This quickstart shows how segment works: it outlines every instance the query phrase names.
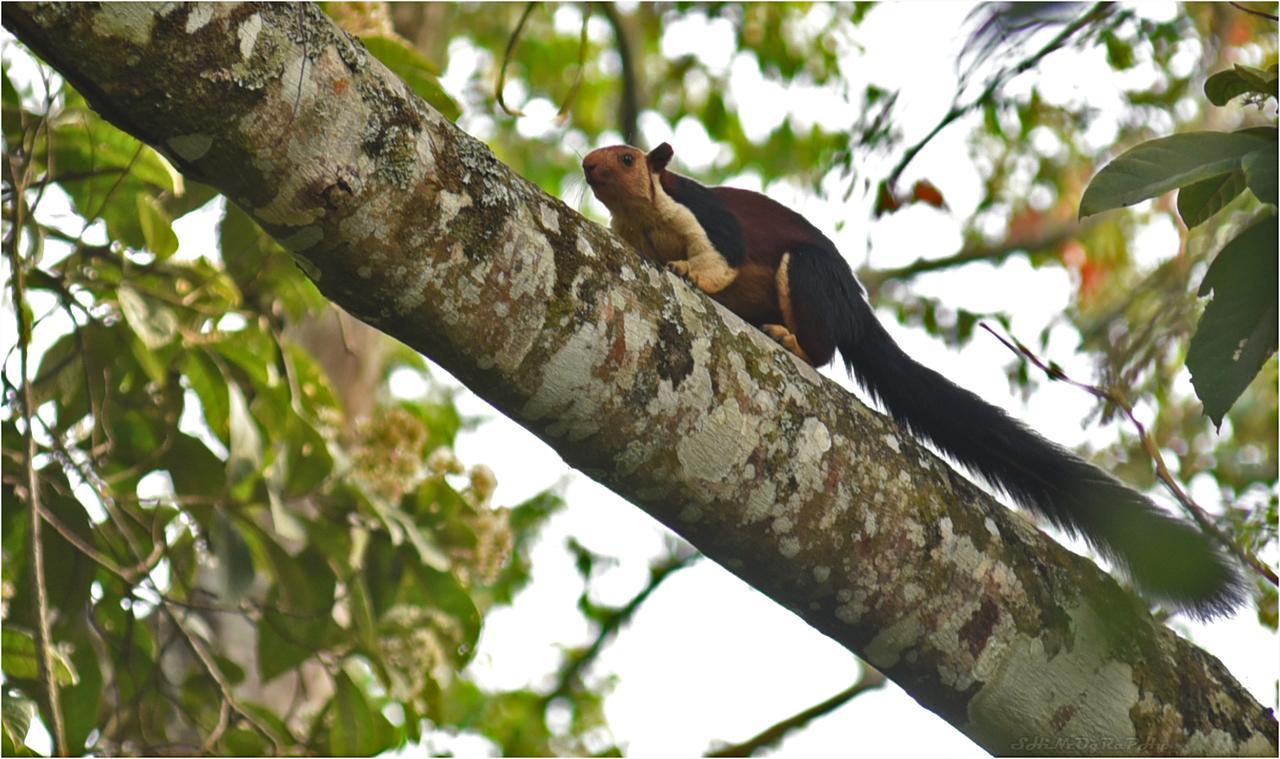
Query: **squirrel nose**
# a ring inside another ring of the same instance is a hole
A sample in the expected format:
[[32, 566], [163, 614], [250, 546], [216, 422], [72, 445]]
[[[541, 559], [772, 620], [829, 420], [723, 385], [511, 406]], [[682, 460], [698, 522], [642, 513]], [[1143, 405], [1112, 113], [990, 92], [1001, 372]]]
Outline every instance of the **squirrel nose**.
[[582, 164], [584, 176], [588, 182], [591, 182], [593, 178], [593, 173], [598, 166], [596, 163], [587, 159], [584, 159]]

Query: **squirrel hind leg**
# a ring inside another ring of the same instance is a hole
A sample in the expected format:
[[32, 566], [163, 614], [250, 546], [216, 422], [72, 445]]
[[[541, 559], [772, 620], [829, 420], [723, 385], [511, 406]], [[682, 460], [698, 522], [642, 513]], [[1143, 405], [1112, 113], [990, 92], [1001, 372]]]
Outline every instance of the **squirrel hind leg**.
[[783, 255], [777, 270], [776, 281], [779, 309], [786, 324], [785, 328], [778, 325], [764, 325], [763, 330], [780, 343], [812, 365], [821, 366], [829, 362], [835, 354], [836, 342], [831, 336], [827, 321], [828, 315], [820, 314], [820, 305], [809, 298], [805, 287], [797, 288], [800, 298], [792, 298], [793, 255], [789, 252]]
[[795, 334], [785, 326], [774, 324], [766, 324], [761, 327], [762, 331], [789, 351], [813, 366], [813, 361], [801, 346]]

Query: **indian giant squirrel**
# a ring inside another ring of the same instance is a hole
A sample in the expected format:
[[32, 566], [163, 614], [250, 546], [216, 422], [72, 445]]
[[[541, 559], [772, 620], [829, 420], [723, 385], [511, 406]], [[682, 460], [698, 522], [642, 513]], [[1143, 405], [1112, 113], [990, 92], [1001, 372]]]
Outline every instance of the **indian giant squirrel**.
[[1143, 592], [1201, 618], [1225, 614], [1244, 603], [1244, 588], [1234, 565], [1201, 531], [1171, 516], [1108, 473], [1042, 437], [1002, 411], [906, 355], [878, 322], [856, 277], [831, 240], [799, 214], [760, 193], [729, 187], [707, 187], [667, 169], [674, 150], [666, 142], [649, 152], [623, 145], [595, 149], [582, 160], [586, 182], [612, 215], [612, 229], [647, 258], [662, 263], [813, 366], [828, 364], [838, 348], [848, 371], [901, 424], [1068, 534], [1082, 536], [1134, 581]]

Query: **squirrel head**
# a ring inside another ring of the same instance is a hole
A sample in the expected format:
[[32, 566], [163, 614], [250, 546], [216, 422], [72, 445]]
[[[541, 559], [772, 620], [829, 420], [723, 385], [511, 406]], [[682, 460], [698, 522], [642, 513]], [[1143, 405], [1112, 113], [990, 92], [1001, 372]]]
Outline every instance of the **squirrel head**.
[[637, 148], [625, 145], [611, 146], [594, 150], [583, 159], [584, 176], [594, 195], [612, 212], [637, 203], [652, 204], [656, 192], [655, 183], [673, 156], [673, 149], [665, 141], [647, 154]]

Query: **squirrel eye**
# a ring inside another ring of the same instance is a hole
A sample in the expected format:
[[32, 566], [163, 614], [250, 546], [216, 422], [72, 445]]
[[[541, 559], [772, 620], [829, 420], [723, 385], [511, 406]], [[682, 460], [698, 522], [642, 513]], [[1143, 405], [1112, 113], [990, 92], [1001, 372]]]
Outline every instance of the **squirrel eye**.
[[630, 154], [624, 154], [621, 159], [624, 165], [628, 166], [632, 166], [634, 163], [634, 156]]

